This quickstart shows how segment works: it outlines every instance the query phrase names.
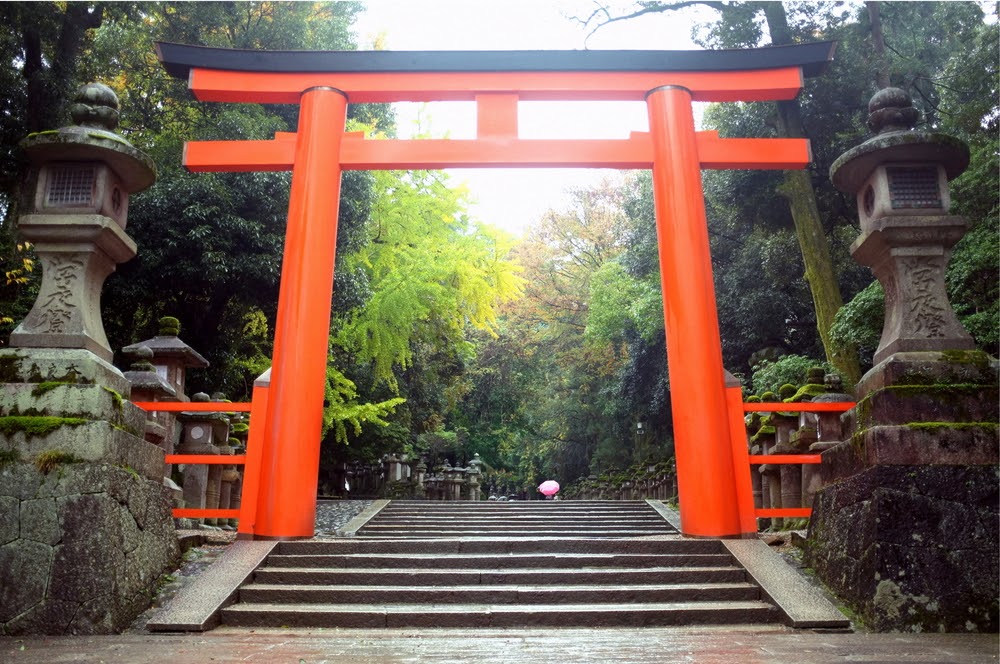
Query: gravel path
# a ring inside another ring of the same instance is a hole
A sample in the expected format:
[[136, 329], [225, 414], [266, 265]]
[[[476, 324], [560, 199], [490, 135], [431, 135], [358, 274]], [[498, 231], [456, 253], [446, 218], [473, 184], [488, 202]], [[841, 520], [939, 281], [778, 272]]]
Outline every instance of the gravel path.
[[373, 502], [372, 500], [321, 500], [317, 502], [316, 525], [316, 538], [323, 538], [334, 537], [336, 530], [342, 527]]

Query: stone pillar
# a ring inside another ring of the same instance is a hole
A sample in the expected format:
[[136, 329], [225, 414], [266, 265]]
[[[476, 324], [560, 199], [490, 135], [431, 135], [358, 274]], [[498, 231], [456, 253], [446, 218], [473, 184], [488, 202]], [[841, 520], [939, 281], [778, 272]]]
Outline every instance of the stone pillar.
[[423, 458], [418, 458], [413, 462], [412, 469], [412, 475], [414, 483], [414, 498], [424, 498], [426, 495], [425, 478], [426, 480], [427, 465]]
[[[217, 509], [221, 478], [221, 465], [187, 464], [182, 467], [185, 507], [193, 509]], [[181, 440], [177, 450], [177, 454], [191, 454], [216, 455], [220, 453], [219, 447], [215, 444], [217, 431], [215, 424], [218, 417], [215, 413], [195, 412], [182, 412], [177, 416], [181, 424]], [[196, 523], [211, 526], [215, 526], [215, 519], [197, 519]], [[206, 402], [209, 396], [200, 393], [195, 395], [195, 401]]]
[[[242, 502], [243, 473], [240, 466], [227, 466], [231, 473], [229, 477], [230, 485], [230, 492], [229, 496], [228, 509], [236, 510], [240, 510]], [[239, 518], [232, 518], [227, 521], [232, 530], [238, 528]], [[234, 454], [245, 454], [245, 450], [235, 449]]]
[[11, 335], [10, 348], [1, 350], [0, 442], [0, 633], [7, 635], [116, 633], [126, 628], [147, 606], [160, 574], [176, 562], [179, 550], [172, 523], [170, 497], [163, 487], [164, 451], [144, 439], [146, 415], [130, 403], [130, 383], [110, 362], [112, 355], [99, 313], [102, 283], [118, 264], [135, 256], [136, 246], [125, 232], [129, 195], [151, 186], [156, 178], [152, 161], [113, 131], [117, 123], [117, 97], [106, 85], [90, 84], [79, 88], [70, 111], [76, 125], [31, 135], [21, 143], [30, 167], [18, 229], [22, 238], [34, 243], [43, 272], [40, 290], [32, 310]]
[[901, 631], [998, 631], [998, 522], [998, 402], [996, 359], [975, 350], [971, 337], [960, 325], [947, 298], [944, 276], [951, 249], [965, 231], [965, 219], [948, 214], [950, 203], [947, 183], [968, 166], [968, 147], [953, 137], [912, 129], [918, 115], [904, 91], [892, 88], [879, 91], [871, 100], [869, 125], [878, 135], [841, 156], [830, 170], [837, 188], [856, 195], [862, 231], [852, 250], [857, 260], [871, 267], [886, 292], [886, 318], [874, 366], [858, 384], [858, 406], [848, 417], [850, 440], [823, 452], [823, 480], [828, 484], [817, 493], [807, 546], [808, 561], [820, 577], [874, 629]]
[[[240, 475], [235, 465], [223, 465], [221, 468], [221, 483], [219, 503], [219, 509], [234, 509], [234, 498], [233, 494], [234, 490], [234, 486]], [[218, 518], [215, 523], [224, 530], [234, 530], [237, 525], [233, 519], [225, 518]], [[220, 448], [220, 453], [224, 455], [231, 456], [235, 454], [234, 449], [230, 443]], [[232, 443], [232, 439], [228, 442]]]
[[482, 463], [479, 453], [475, 453], [472, 460], [469, 465], [467, 472], [468, 492], [468, 499], [474, 502], [478, 502], [481, 497], [481, 481], [482, 473], [481, 469]]
[[450, 492], [449, 499], [455, 501], [462, 501], [462, 490], [465, 480], [466, 468], [456, 467], [451, 470], [449, 479], [450, 485]]
[[[840, 444], [844, 439], [841, 413], [819, 413], [816, 428], [816, 441], [809, 445], [808, 454], [819, 454]], [[823, 486], [821, 465], [804, 465], [803, 470], [803, 507], [809, 507], [813, 505], [815, 495]], [[831, 402], [846, 402], [854, 400], [852, 396], [843, 392], [842, 381], [838, 374], [827, 374], [824, 378], [826, 393], [816, 396], [812, 401], [816, 403]]]
[[[784, 504], [782, 490], [782, 471], [780, 465], [770, 464], [761, 465], [759, 471], [762, 477], [762, 487], [766, 487], [767, 491], [767, 507], [774, 509], [779, 509], [790, 506]], [[770, 521], [772, 530], [782, 530], [784, 526], [784, 519], [781, 517], [772, 517]]]

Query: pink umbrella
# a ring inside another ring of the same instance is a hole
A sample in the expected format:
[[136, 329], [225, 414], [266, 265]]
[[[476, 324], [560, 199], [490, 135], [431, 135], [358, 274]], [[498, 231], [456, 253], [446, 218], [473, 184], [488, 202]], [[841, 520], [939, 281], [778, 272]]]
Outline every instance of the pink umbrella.
[[547, 480], [540, 484], [538, 488], [539, 492], [540, 492], [546, 496], [552, 496], [558, 492], [561, 486], [556, 481], [552, 480]]

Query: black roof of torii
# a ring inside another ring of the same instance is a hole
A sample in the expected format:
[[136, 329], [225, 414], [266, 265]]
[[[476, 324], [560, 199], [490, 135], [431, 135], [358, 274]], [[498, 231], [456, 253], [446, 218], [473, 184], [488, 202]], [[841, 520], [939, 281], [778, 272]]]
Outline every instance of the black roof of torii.
[[193, 68], [236, 71], [275, 72], [543, 72], [593, 72], [708, 71], [715, 72], [761, 70], [799, 66], [804, 77], [820, 75], [833, 58], [837, 42], [824, 41], [750, 49], [664, 51], [642, 50], [429, 51], [274, 51], [229, 49], [160, 42], [155, 44], [158, 57], [169, 75], [186, 79]]

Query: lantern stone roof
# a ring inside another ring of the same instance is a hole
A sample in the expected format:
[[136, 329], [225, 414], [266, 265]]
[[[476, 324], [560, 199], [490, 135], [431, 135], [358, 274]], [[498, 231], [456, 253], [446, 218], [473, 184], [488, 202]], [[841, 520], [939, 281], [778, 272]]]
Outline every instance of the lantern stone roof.
[[947, 179], [952, 180], [967, 169], [970, 159], [969, 146], [959, 139], [939, 132], [918, 130], [914, 129], [920, 115], [913, 106], [911, 97], [904, 90], [897, 88], [884, 88], [876, 93], [869, 102], [869, 115], [868, 126], [876, 134], [863, 143], [843, 153], [830, 167], [830, 178], [835, 187], [844, 192], [853, 194], [859, 192], [870, 174], [880, 165], [887, 162], [940, 164], [944, 168]]
[[87, 83], [77, 90], [70, 108], [75, 125], [31, 134], [20, 143], [28, 159], [37, 166], [51, 161], [74, 162], [102, 161], [110, 165], [129, 193], [136, 193], [150, 187], [156, 181], [156, 167], [151, 158], [136, 148], [124, 138], [112, 130], [117, 126], [118, 112], [118, 98], [108, 86], [97, 83]]
[[184, 367], [204, 368], [209, 366], [209, 362], [204, 357], [175, 335], [157, 335], [150, 339], [122, 348], [122, 352], [126, 354], [133, 354], [141, 347], [148, 347], [153, 353], [154, 358], [177, 358]]

